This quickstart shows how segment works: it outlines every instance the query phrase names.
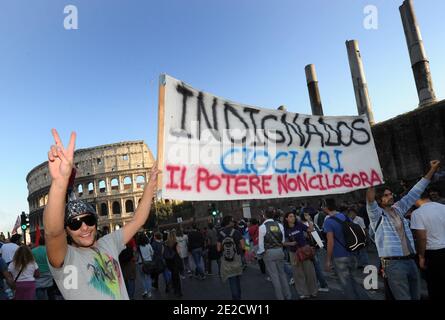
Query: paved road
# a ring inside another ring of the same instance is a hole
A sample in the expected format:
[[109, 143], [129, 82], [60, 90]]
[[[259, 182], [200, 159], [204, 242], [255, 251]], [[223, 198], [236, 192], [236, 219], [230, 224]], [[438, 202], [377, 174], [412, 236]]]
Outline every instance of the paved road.
[[[181, 299], [190, 300], [231, 300], [230, 289], [228, 283], [223, 283], [218, 276], [212, 276], [207, 276], [205, 280], [200, 280], [193, 277], [182, 280], [183, 296]], [[241, 278], [242, 300], [275, 300], [274, 290], [271, 282], [266, 280], [264, 275], [262, 275], [256, 262], [248, 265]], [[338, 300], [345, 299], [335, 274], [332, 272], [325, 275], [331, 292], [324, 293], [320, 291], [317, 297], [312, 299], [321, 300]], [[162, 276], [160, 276], [159, 290], [153, 290], [153, 295], [152, 300], [164, 300], [169, 299], [174, 300], [178, 299], [172, 293], [166, 294]], [[377, 290], [369, 290], [368, 292], [370, 299], [377, 300], [384, 300], [383, 283], [379, 276], [379, 284]], [[368, 249], [370, 263], [378, 266], [378, 259], [375, 246]], [[135, 299], [138, 300], [142, 299], [142, 290], [140, 281], [136, 279], [136, 292]], [[357, 270], [355, 275], [358, 282], [362, 283], [367, 274], [363, 274], [363, 270]], [[297, 299], [297, 293], [292, 286], [293, 299]], [[423, 282], [423, 294], [426, 294], [425, 285]], [[216, 262], [212, 270], [217, 270]]]

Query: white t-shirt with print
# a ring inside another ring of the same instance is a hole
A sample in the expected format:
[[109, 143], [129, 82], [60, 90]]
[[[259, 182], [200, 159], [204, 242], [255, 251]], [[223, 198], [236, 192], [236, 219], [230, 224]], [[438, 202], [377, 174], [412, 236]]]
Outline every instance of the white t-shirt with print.
[[129, 299], [119, 262], [119, 254], [125, 247], [123, 240], [123, 229], [119, 229], [99, 239], [95, 247], [81, 248], [68, 245], [68, 249], [65, 257], [63, 266], [60, 268], [54, 268], [49, 262], [50, 270], [56, 283], [65, 300], [127, 300]]

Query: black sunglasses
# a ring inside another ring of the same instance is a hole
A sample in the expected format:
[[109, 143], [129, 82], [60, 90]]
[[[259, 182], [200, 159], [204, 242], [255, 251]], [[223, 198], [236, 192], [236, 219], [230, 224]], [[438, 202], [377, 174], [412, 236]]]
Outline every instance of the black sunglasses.
[[84, 223], [88, 226], [93, 226], [97, 224], [97, 220], [95, 216], [93, 215], [85, 215], [87, 216], [79, 217], [78, 217], [71, 219], [67, 222], [67, 226], [70, 230], [75, 231], [81, 228], [82, 224], [83, 223]]

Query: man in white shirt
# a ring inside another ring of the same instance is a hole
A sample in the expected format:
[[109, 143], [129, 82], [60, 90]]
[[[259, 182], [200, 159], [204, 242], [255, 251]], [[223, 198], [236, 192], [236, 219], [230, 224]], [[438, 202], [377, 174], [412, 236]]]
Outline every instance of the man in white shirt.
[[[440, 203], [441, 204], [445, 204], [445, 198], [444, 198], [440, 196], [440, 192], [437, 188], [433, 187], [431, 187], [430, 189], [429, 187], [429, 192], [430, 200], [434, 202]], [[436, 174], [437, 176], [437, 173]]]
[[15, 235], [12, 235], [9, 243], [5, 243], [1, 248], [1, 254], [4, 261], [9, 265], [9, 264], [13, 259], [14, 255], [16, 251], [19, 247], [21, 236], [22, 235], [17, 234], [13, 234]]
[[445, 205], [431, 201], [429, 191], [425, 191], [416, 203], [419, 208], [412, 213], [411, 222], [411, 229], [415, 230], [417, 251], [419, 256], [419, 262], [420, 268], [425, 270], [427, 284], [430, 299], [440, 299], [443, 295], [443, 288], [445, 284]]
[[263, 255], [263, 259], [275, 290], [276, 298], [279, 300], [291, 300], [291, 292], [284, 268], [284, 259], [283, 244], [285, 240], [283, 225], [272, 218], [275, 216], [275, 209], [271, 207], [266, 209], [265, 214], [266, 219], [259, 229], [258, 255]]

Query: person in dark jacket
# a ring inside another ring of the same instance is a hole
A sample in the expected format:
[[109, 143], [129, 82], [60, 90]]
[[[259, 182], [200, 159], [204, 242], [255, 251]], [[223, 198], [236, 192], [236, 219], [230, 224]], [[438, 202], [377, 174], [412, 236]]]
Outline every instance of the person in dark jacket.
[[136, 271], [136, 267], [134, 251], [130, 244], [127, 244], [125, 249], [119, 254], [119, 262], [121, 266], [122, 272], [127, 290], [129, 299], [134, 300], [135, 288]]
[[171, 271], [172, 286], [174, 291], [174, 295], [178, 297], [182, 296], [181, 282], [180, 278], [180, 274], [182, 265], [182, 261], [179, 255], [177, 245], [176, 235], [176, 231], [174, 230], [169, 232], [165, 246], [164, 256], [166, 263], [167, 268]]
[[154, 261], [156, 261], [157, 265], [160, 267], [158, 271], [153, 273], [152, 276], [153, 281], [152, 286], [153, 288], [158, 289], [159, 285], [158, 282], [159, 274], [163, 274], [164, 279], [166, 286], [165, 292], [168, 293], [170, 287], [171, 275], [170, 271], [166, 267], [166, 263], [164, 257], [164, 245], [162, 239], [162, 234], [159, 232], [155, 232], [151, 245], [154, 253], [153, 256]]
[[188, 247], [191, 254], [196, 267], [195, 271], [195, 275], [199, 277], [201, 280], [205, 279], [203, 261], [202, 256], [203, 258], [203, 250], [205, 242], [205, 239], [201, 232], [198, 229], [196, 224], [194, 224], [191, 231], [188, 235]]

